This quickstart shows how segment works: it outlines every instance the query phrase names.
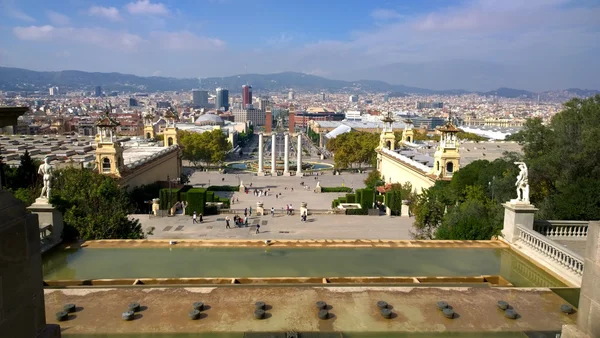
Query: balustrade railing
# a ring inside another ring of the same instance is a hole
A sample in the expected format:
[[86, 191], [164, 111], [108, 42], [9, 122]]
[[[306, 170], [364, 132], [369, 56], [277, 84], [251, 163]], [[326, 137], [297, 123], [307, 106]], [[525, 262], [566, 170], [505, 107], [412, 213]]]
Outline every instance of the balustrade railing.
[[545, 237], [539, 233], [523, 227], [517, 224], [517, 228], [519, 231], [519, 241], [540, 253], [546, 256], [577, 275], [582, 276], [584, 268], [584, 261], [583, 257]]
[[543, 220], [534, 221], [533, 229], [539, 233], [549, 238], [560, 239], [586, 239], [588, 231], [589, 222], [585, 221], [565, 221]]

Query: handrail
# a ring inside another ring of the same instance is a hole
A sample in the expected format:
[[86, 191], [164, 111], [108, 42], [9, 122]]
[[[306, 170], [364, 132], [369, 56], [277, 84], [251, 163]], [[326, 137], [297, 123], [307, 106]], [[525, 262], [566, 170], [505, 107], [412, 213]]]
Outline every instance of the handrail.
[[543, 235], [550, 238], [583, 239], [587, 237], [589, 222], [585, 221], [573, 221], [551, 220], [536, 220], [534, 223], [533, 229]]
[[525, 244], [562, 265], [564, 267], [570, 270], [579, 276], [583, 276], [584, 266], [584, 258], [578, 254], [564, 247], [540, 234], [535, 231], [528, 229], [520, 225], [516, 225], [519, 232], [519, 240]]

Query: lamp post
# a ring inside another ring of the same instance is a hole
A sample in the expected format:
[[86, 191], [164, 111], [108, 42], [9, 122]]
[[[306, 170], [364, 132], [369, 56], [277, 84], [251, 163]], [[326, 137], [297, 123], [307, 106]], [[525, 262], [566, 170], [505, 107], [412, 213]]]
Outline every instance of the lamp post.
[[169, 194], [168, 201], [167, 210], [170, 210], [172, 201], [172, 187], [170, 177], [170, 175], [167, 175], [167, 179], [169, 186]]

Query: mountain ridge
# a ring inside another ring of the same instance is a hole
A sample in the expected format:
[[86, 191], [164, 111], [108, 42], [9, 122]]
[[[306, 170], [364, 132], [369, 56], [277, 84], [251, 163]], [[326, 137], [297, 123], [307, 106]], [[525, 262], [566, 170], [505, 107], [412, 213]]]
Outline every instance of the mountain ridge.
[[[334, 92], [379, 92], [423, 94], [458, 95], [472, 93], [489, 96], [494, 95], [502, 97], [532, 97], [536, 93], [524, 90], [503, 87], [487, 92], [468, 91], [460, 89], [438, 90], [407, 86], [400, 84], [391, 84], [378, 80], [361, 80], [351, 81], [330, 79], [318, 76], [295, 72], [283, 72], [271, 74], [243, 74], [224, 77], [213, 77], [201, 79], [202, 86], [214, 89], [218, 87], [228, 88], [233, 94], [241, 91], [241, 86], [248, 83], [252, 85], [255, 91], [275, 91], [300, 90]], [[185, 91], [198, 88], [199, 82], [197, 78], [181, 78], [154, 76], [147, 77], [115, 72], [106, 73], [100, 72], [88, 72], [76, 70], [48, 71], [37, 71], [18, 68], [0, 67], [0, 90], [9, 91], [27, 91], [46, 90], [50, 87], [56, 86], [72, 90], [93, 90], [95, 86], [100, 86], [106, 91], [127, 91], [131, 92], [142, 91], [154, 92], [159, 91]], [[563, 90], [580, 95], [591, 95], [600, 93], [600, 91], [574, 88]]]

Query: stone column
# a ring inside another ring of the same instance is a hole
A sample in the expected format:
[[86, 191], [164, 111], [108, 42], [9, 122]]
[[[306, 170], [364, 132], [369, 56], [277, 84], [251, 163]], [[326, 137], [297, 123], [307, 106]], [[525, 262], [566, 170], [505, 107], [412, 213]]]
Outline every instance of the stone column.
[[534, 214], [538, 209], [534, 207], [534, 205], [527, 203], [518, 202], [516, 203], [508, 202], [503, 204], [505, 208], [504, 219], [504, 223], [502, 233], [503, 238], [510, 243], [515, 243], [518, 239], [519, 232], [517, 228], [517, 224], [533, 231]]
[[289, 176], [290, 175], [289, 170], [289, 133], [285, 133], [284, 136], [284, 148], [285, 146], [284, 153], [284, 174], [285, 176]]
[[[577, 325], [579, 330], [591, 337], [600, 337], [600, 284], [598, 280], [600, 277], [600, 221], [589, 222], [586, 247], [584, 259], [584, 270], [580, 294], [578, 311], [577, 316]], [[581, 335], [576, 335], [570, 332], [562, 335], [565, 337], [581, 337]], [[565, 332], [565, 326], [562, 331]]]
[[259, 133], [259, 137], [258, 154], [258, 170], [257, 175], [260, 176], [264, 176], [264, 158], [263, 150], [264, 146], [263, 133]]
[[273, 176], [277, 176], [276, 167], [276, 135], [274, 132], [272, 135], [271, 154], [271, 175]]
[[302, 176], [302, 133], [298, 133], [297, 136], [297, 165], [296, 176]]

